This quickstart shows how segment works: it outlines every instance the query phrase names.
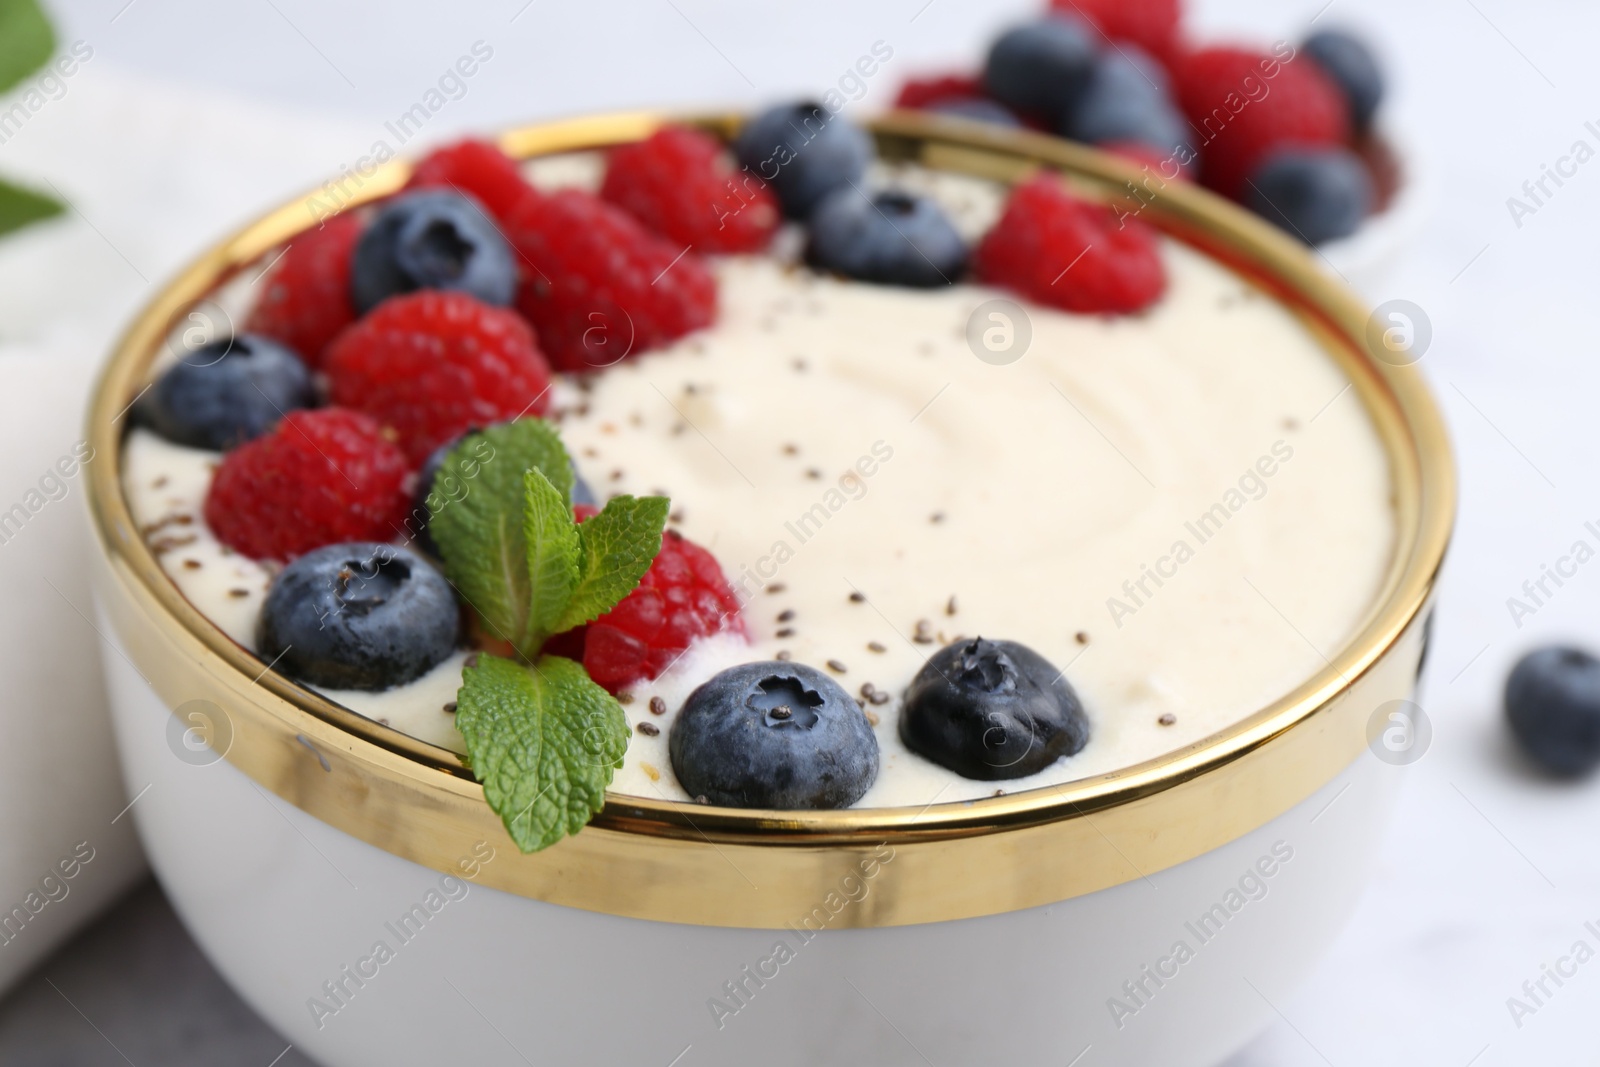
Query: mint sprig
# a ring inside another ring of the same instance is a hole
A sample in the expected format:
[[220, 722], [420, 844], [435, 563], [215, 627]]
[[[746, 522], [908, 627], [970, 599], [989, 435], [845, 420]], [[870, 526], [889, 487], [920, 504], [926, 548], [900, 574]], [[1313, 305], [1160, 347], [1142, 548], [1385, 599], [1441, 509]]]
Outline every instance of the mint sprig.
[[541, 652], [548, 638], [604, 615], [636, 587], [658, 552], [670, 502], [666, 498], [618, 496], [582, 525], [575, 520], [570, 503], [573, 474], [570, 460], [553, 428], [539, 419], [524, 419], [468, 436], [445, 459], [436, 483], [465, 487], [459, 497], [430, 502], [430, 530], [443, 556], [446, 574], [478, 616], [484, 633], [509, 645], [515, 658], [480, 654], [476, 666], [464, 669], [455, 722], [466, 742], [468, 762], [514, 842], [526, 853], [546, 848], [585, 825], [603, 804], [605, 790], [623, 759], [630, 733], [621, 706], [574, 661]]
[[464, 438], [446, 457], [433, 484], [458, 486], [461, 495], [447, 501], [430, 501], [429, 530], [442, 553], [446, 574], [478, 616], [487, 635], [509, 643], [530, 659], [538, 644], [532, 638], [534, 601], [525, 518], [526, 472], [537, 469], [558, 493], [569, 520], [573, 472], [566, 452], [555, 430], [541, 419], [525, 419], [495, 426]]
[[604, 509], [579, 526], [580, 541], [575, 584], [555, 628], [556, 633], [593, 621], [627, 596], [639, 583], [659, 551], [670, 504], [668, 498], [619, 496], [610, 500]]
[[456, 720], [471, 755], [471, 765], [491, 808], [501, 815], [509, 835], [523, 852], [539, 851], [582, 829], [603, 804], [605, 791], [623, 759], [629, 736], [623, 708], [574, 661], [547, 654], [530, 666], [495, 656], [481, 655], [476, 666], [464, 669]]

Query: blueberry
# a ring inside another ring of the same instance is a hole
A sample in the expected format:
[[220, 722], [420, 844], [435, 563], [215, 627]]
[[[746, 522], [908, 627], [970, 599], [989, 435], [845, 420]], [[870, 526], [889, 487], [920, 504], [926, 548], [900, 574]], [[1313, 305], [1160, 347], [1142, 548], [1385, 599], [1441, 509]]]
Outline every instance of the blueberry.
[[1301, 47], [1337, 85], [1349, 104], [1353, 124], [1358, 131], [1366, 131], [1385, 93], [1385, 79], [1376, 58], [1364, 41], [1349, 33], [1338, 30], [1324, 30], [1311, 35]]
[[[428, 524], [433, 512], [448, 506], [450, 502], [462, 500], [470, 490], [470, 486], [462, 484], [460, 479], [452, 478], [447, 484], [435, 485], [445, 458], [468, 434], [479, 432], [479, 428], [473, 427], [438, 447], [427, 459], [419, 471], [411, 509], [405, 524], [416, 546], [435, 558], [441, 554], [429, 531]], [[571, 503], [593, 505], [598, 503], [591, 489], [578, 473], [574, 464]]]
[[1053, 16], [1012, 28], [997, 39], [987, 56], [983, 78], [987, 94], [1016, 111], [1039, 115], [1057, 124], [1069, 113], [1089, 81], [1095, 65], [1095, 48], [1090, 31], [1077, 18]]
[[899, 722], [900, 736], [909, 749], [963, 776], [980, 781], [1019, 778], [1039, 772], [1063, 757], [1078, 753], [1088, 740], [1089, 724], [1073, 688], [1053, 665], [1028, 647], [1012, 641], [989, 641], [980, 637], [949, 645], [933, 655], [913, 679], [906, 692]]
[[733, 146], [740, 165], [772, 186], [787, 217], [804, 219], [821, 199], [836, 189], [860, 181], [874, 153], [874, 145], [866, 133], [841, 116], [829, 113], [823, 106], [809, 101], [775, 106], [757, 116], [744, 126]]
[[1544, 647], [1528, 653], [1517, 663], [1506, 683], [1503, 705], [1513, 734], [1529, 756], [1546, 770], [1562, 776], [1579, 776], [1590, 772], [1600, 765], [1600, 658], [1573, 647]]
[[1171, 83], [1167, 71], [1161, 62], [1139, 47], [1124, 42], [1096, 57], [1093, 70], [1084, 89], [1085, 93], [1096, 92], [1120, 97], [1171, 100]]
[[967, 258], [966, 246], [939, 206], [931, 199], [902, 191], [885, 190], [867, 194], [847, 187], [830, 195], [815, 209], [809, 221], [809, 234], [805, 255], [810, 266], [860, 280], [885, 284], [928, 287], [950, 284], [963, 272]]
[[995, 101], [979, 97], [948, 98], [931, 105], [929, 111], [1010, 128], [1015, 128], [1021, 125], [1020, 120], [1008, 109]]
[[671, 730], [669, 748], [674, 771], [687, 792], [717, 805], [750, 808], [810, 809], [847, 807], [860, 799], [876, 778], [880, 764], [877, 740], [856, 701], [826, 674], [800, 663], [770, 661], [744, 664], [720, 672], [691, 692]]
[[1354, 154], [1343, 148], [1285, 148], [1271, 155], [1249, 180], [1247, 205], [1261, 216], [1300, 237], [1305, 242], [1314, 246], [1355, 232], [1373, 204], [1373, 182], [1364, 164]]
[[388, 297], [420, 289], [460, 290], [490, 305], [505, 306], [511, 302], [517, 282], [514, 255], [498, 228], [475, 199], [452, 191], [432, 189], [404, 194], [385, 204], [360, 238], [353, 255], [351, 271], [351, 295], [358, 312], [363, 314]]
[[1168, 155], [1190, 139], [1190, 126], [1169, 98], [1166, 74], [1155, 60], [1130, 45], [1101, 56], [1082, 94], [1062, 122], [1060, 130], [1065, 136], [1091, 144], [1132, 143], [1144, 145]]
[[414, 681], [450, 656], [458, 644], [460, 615], [451, 587], [441, 573], [411, 550], [377, 542], [356, 542], [323, 547], [294, 560], [274, 578], [263, 605], [257, 636], [258, 654], [289, 675], [315, 685], [343, 689], [380, 690]]
[[1190, 127], [1181, 114], [1168, 102], [1158, 99], [1149, 100], [1097, 98], [1083, 103], [1073, 114], [1071, 122], [1061, 130], [1065, 136], [1090, 144], [1099, 145], [1132, 143], [1149, 147], [1165, 157], [1178, 156], [1179, 147], [1190, 142]]
[[258, 335], [246, 334], [211, 342], [189, 353], [163, 374], [139, 401], [137, 410], [140, 421], [168, 440], [186, 446], [216, 450], [230, 449], [265, 433], [288, 411], [313, 406], [317, 399], [310, 372], [298, 356], [282, 344]]

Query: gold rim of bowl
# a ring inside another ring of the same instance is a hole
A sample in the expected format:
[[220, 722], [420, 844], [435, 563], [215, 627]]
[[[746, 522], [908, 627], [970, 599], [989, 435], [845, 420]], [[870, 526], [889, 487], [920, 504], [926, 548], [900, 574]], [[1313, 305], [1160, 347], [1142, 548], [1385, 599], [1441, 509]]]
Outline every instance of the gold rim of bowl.
[[[868, 123], [883, 159], [1011, 182], [1042, 167], [1059, 172], [1086, 194], [1139, 207], [1139, 218], [1223, 261], [1292, 309], [1349, 377], [1389, 455], [1397, 533], [1384, 589], [1357, 633], [1307, 681], [1240, 723], [1154, 759], [1062, 786], [923, 808], [781, 811], [732, 809], [614, 794], [586, 830], [539, 854], [518, 855], [460, 757], [358, 715], [279, 675], [219, 631], [177, 591], [135, 527], [119, 480], [124, 417], [176, 323], [221, 285], [319, 221], [311, 203], [351, 210], [402, 188], [411, 164], [397, 159], [271, 211], [193, 260], [143, 309], [117, 344], [92, 397], [87, 426], [92, 519], [99, 540], [97, 592], [123, 652], [169, 708], [221, 710], [211, 738], [232, 765], [281, 798], [361, 840], [438, 871], [456, 873], [479, 841], [494, 845], [496, 858], [475, 873], [479, 882], [533, 899], [624, 916], [705, 925], [778, 928], [799, 921], [866, 878], [874, 888], [848, 909], [826, 911], [833, 926], [887, 926], [979, 916], [1048, 904], [1150, 875], [1235, 839], [1287, 811], [1345, 769], [1367, 747], [1367, 718], [1383, 701], [1409, 697], [1425, 641], [1425, 619], [1454, 518], [1454, 476], [1446, 428], [1416, 366], [1393, 366], [1369, 352], [1367, 306], [1297, 244], [1263, 221], [1185, 182], [1152, 183], [1137, 165], [1055, 138], [916, 113], [894, 113]], [[612, 146], [645, 137], [670, 116], [631, 112], [545, 123], [507, 131], [498, 142], [518, 159]], [[729, 138], [741, 120], [723, 116], [674, 116]], [[183, 765], [181, 773], [217, 773]]]

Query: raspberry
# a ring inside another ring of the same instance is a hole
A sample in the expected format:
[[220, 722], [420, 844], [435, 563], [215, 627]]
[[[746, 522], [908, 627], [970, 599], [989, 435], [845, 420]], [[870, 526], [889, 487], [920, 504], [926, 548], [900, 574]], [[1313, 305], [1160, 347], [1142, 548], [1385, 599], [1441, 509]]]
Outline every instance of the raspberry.
[[1309, 59], [1283, 60], [1247, 49], [1218, 47], [1200, 50], [1184, 58], [1176, 70], [1179, 101], [1201, 144], [1202, 178], [1209, 187], [1237, 199], [1248, 191], [1247, 180], [1273, 150], [1289, 145], [1324, 146], [1346, 143], [1350, 127], [1348, 107], [1336, 84]]
[[330, 348], [325, 363], [332, 403], [365, 412], [393, 430], [413, 464], [420, 465], [436, 448], [470, 428], [545, 411], [550, 370], [527, 324], [512, 310], [488, 306], [461, 292], [421, 290], [384, 301], [340, 336]]
[[358, 412], [335, 408], [292, 411], [270, 432], [226, 454], [214, 477], [204, 506], [204, 519], [223, 543], [252, 558], [288, 560], [327, 544], [357, 541], [388, 541], [400, 528], [410, 503], [405, 487], [409, 466], [403, 452], [385, 436], [378, 422]]
[[697, 129], [667, 125], [645, 140], [617, 148], [611, 153], [600, 196], [626, 211], [650, 229], [681, 246], [690, 245], [703, 252], [722, 253], [757, 252], [766, 246], [782, 219], [778, 201], [767, 185], [752, 173], [736, 169], [718, 141]]
[[1180, 0], [1052, 0], [1052, 8], [1060, 14], [1085, 18], [1109, 39], [1132, 43], [1164, 62], [1170, 62], [1180, 50], [1180, 23], [1182, 15]]
[[901, 86], [894, 107], [908, 109], [924, 109], [943, 102], [980, 98], [985, 95], [981, 77], [970, 74], [949, 74], [909, 79]]
[[1054, 176], [1039, 175], [1015, 187], [999, 220], [980, 242], [973, 259], [982, 280], [1005, 285], [1038, 302], [1081, 313], [1138, 311], [1160, 298], [1167, 282], [1155, 233], [1136, 219], [1119, 219], [1112, 207], [1075, 198]]
[[[661, 550], [637, 587], [611, 611], [583, 627], [555, 637], [546, 646], [546, 651], [581, 659], [592, 680], [614, 694], [633, 683], [660, 677], [696, 639], [726, 630], [745, 633], [737, 599], [716, 560], [709, 552], [670, 529], [664, 532]], [[574, 510], [580, 522], [594, 515], [598, 509], [580, 504]]]
[[328, 343], [356, 317], [350, 294], [349, 277], [353, 251], [364, 225], [354, 215], [334, 215], [319, 228], [297, 236], [272, 269], [261, 297], [247, 319], [244, 329], [280, 341], [298, 354], [308, 365], [317, 366]]
[[482, 140], [464, 139], [435, 150], [419, 162], [407, 184], [408, 188], [443, 187], [466, 193], [478, 200], [496, 220], [503, 221], [530, 187], [523, 179], [516, 163], [494, 144]]
[[516, 306], [532, 323], [553, 366], [562, 371], [595, 371], [710, 324], [716, 312], [716, 284], [703, 263], [674, 244], [650, 234], [634, 217], [595, 196], [568, 188], [549, 194], [525, 197], [507, 222], [506, 235], [522, 257], [525, 270]]

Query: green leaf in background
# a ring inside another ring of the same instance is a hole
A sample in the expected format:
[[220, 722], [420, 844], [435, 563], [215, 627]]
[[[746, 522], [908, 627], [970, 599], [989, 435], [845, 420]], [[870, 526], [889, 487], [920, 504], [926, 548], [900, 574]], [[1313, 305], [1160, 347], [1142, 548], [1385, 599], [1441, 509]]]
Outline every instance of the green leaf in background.
[[616, 700], [591, 680], [580, 664], [560, 657], [544, 655], [530, 667], [483, 653], [475, 666], [464, 669], [455, 722], [466, 743], [470, 767], [483, 786], [487, 802], [500, 817], [513, 841], [524, 853], [541, 850], [582, 829], [603, 805], [605, 790], [622, 761], [630, 737], [625, 715]]
[[0, 179], [0, 235], [6, 234], [37, 221], [57, 216], [63, 212], [64, 206], [52, 198], [15, 185]]
[[56, 47], [55, 35], [48, 20], [35, 0], [0, 0], [0, 92], [10, 89], [40, 67], [50, 58]]

